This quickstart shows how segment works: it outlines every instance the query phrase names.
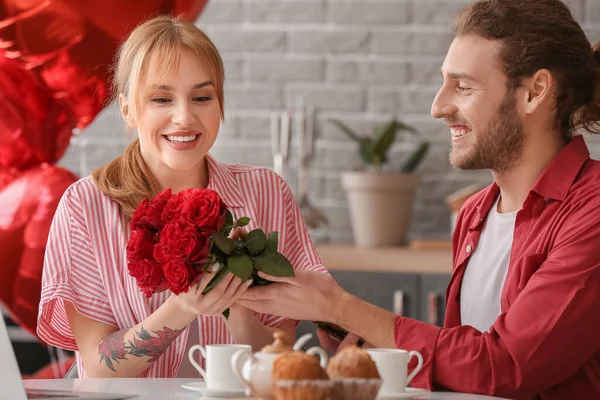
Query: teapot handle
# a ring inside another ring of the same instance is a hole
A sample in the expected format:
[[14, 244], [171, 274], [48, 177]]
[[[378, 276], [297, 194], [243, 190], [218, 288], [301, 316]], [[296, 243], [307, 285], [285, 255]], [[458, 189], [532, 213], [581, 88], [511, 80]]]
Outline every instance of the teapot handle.
[[293, 347], [293, 350], [296, 351], [301, 351], [304, 345], [313, 337], [312, 334], [308, 333], [305, 334], [299, 338], [297, 340]]
[[315, 346], [316, 347], [309, 348], [305, 353], [312, 356], [316, 354], [319, 355], [321, 367], [325, 369], [327, 367], [328, 361], [328, 356], [327, 352], [323, 349], [319, 347]]
[[242, 373], [243, 367], [248, 360], [252, 365], [256, 360], [253, 354], [246, 350], [240, 350], [234, 354], [231, 360], [231, 365], [234, 373], [244, 384], [249, 390], [253, 390], [252, 389], [250, 382], [244, 378]]

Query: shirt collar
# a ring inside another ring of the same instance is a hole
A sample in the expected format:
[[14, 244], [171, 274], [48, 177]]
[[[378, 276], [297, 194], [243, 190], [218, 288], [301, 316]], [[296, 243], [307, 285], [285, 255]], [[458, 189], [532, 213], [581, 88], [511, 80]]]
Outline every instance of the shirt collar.
[[243, 207], [243, 198], [239, 189], [238, 184], [233, 174], [227, 166], [218, 162], [209, 153], [205, 157], [207, 162], [209, 177], [209, 181], [208, 188], [212, 189], [217, 192], [228, 207]]
[[500, 193], [500, 189], [498, 185], [494, 182], [484, 190], [483, 196], [480, 201], [476, 208], [476, 218], [472, 222], [469, 228], [472, 230], [476, 229], [478, 226], [482, 224], [491, 208], [495, 202], [496, 199]]
[[[577, 135], [567, 145], [549, 164], [533, 186], [531, 190], [543, 197], [563, 201], [585, 162], [589, 159], [589, 151], [582, 135]], [[470, 229], [474, 230], [484, 221], [500, 192], [499, 186], [494, 182], [486, 188], [482, 198], [476, 208], [476, 217], [470, 225]]]
[[571, 187], [585, 162], [589, 159], [590, 154], [584, 139], [582, 135], [576, 135], [569, 143], [550, 163], [531, 189], [541, 196], [561, 201], [565, 199]]

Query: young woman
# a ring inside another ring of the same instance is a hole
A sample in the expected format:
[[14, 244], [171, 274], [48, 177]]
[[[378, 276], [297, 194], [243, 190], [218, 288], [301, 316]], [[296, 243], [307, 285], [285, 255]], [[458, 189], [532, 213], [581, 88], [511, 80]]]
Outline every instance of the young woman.
[[[126, 254], [130, 218], [141, 199], [153, 197], [160, 190], [170, 188], [175, 192], [189, 188], [210, 188], [219, 193], [230, 210], [239, 216], [249, 216], [252, 221], [249, 228], [260, 227], [266, 231], [279, 231], [281, 251], [297, 269], [325, 270], [315, 250], [291, 192], [285, 182], [270, 170], [251, 166], [221, 164], [208, 154], [215, 140], [223, 116], [223, 95], [224, 73], [220, 55], [208, 37], [191, 23], [165, 17], [159, 17], [144, 23], [135, 29], [121, 47], [116, 63], [115, 87], [123, 117], [128, 127], [137, 131], [138, 138], [114, 161], [75, 183], [65, 192], [55, 216], [48, 240], [37, 334], [45, 341], [58, 347], [76, 351], [79, 377], [158, 377], [197, 376], [197, 372], [189, 369], [186, 349], [195, 344], [243, 343], [252, 345], [255, 350], [270, 342], [275, 328], [285, 330], [291, 338], [295, 338], [295, 321], [251, 311], [235, 303], [248, 288], [240, 279], [230, 274], [205, 296], [191, 292], [176, 296], [167, 291], [145, 298], [128, 272]], [[205, 287], [215, 274], [203, 275], [200, 286]], [[220, 313], [230, 306], [232, 312], [226, 321]]]

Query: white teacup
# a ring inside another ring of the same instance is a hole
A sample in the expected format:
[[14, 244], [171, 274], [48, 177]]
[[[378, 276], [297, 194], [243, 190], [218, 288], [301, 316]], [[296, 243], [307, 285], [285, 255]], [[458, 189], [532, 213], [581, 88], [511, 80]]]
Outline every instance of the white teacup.
[[[409, 351], [398, 349], [374, 349], [366, 350], [375, 363], [383, 382], [379, 392], [381, 395], [390, 394], [401, 393], [405, 392], [406, 387], [423, 366], [423, 357], [418, 351]], [[407, 370], [409, 362], [413, 356], [418, 358], [418, 363], [414, 370], [407, 377]]]
[[[195, 345], [189, 349], [188, 355], [190, 362], [201, 375], [206, 383], [208, 389], [244, 389], [244, 385], [240, 379], [234, 373], [231, 362], [233, 355], [238, 352], [246, 352], [251, 353], [251, 346], [247, 345], [209, 345], [205, 348], [200, 345]], [[201, 355], [206, 361], [206, 371], [194, 360], [194, 351], [199, 350]]]

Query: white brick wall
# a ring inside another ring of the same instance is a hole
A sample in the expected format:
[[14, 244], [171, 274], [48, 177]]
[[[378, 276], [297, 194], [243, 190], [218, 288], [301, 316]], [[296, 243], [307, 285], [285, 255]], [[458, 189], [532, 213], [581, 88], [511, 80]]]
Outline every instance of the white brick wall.
[[[332, 239], [338, 242], [351, 241], [347, 203], [339, 179], [340, 171], [362, 167], [354, 145], [326, 121], [332, 117], [340, 118], [362, 132], [370, 131], [373, 125], [395, 116], [416, 126], [432, 143], [430, 155], [420, 169], [423, 182], [415, 206], [411, 237], [448, 238], [449, 213], [443, 200], [446, 195], [473, 182], [487, 183], [490, 179], [487, 172], [466, 172], [453, 169], [447, 161], [449, 142], [447, 129], [429, 116], [431, 102], [440, 84], [439, 70], [451, 38], [447, 27], [454, 13], [469, 1], [462, 0], [211, 0], [197, 24], [217, 43], [225, 61], [227, 85], [226, 90], [227, 123], [222, 130], [213, 152], [220, 160], [271, 166], [269, 129], [270, 111], [291, 106], [296, 95], [302, 94], [308, 104], [318, 107], [316, 156], [312, 178], [313, 202], [330, 214]], [[84, 152], [75, 145], [61, 163], [78, 173], [83, 174], [114, 157], [127, 143], [114, 105], [103, 112], [82, 136], [89, 142]], [[591, 40], [600, 41], [600, 0], [567, 0], [574, 14], [583, 25]], [[406, 149], [397, 145], [393, 150], [393, 163], [398, 164]], [[600, 158], [600, 139], [591, 141], [594, 155]]]

